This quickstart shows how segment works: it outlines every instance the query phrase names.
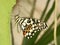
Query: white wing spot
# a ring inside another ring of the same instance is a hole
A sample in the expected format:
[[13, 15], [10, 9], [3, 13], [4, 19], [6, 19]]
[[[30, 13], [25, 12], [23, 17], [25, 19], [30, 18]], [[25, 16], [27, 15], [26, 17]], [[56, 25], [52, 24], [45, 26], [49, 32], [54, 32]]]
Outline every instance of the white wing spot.
[[27, 37], [28, 39], [30, 38], [28, 37]]
[[32, 38], [32, 36], [29, 37]]
[[31, 33], [28, 34], [31, 35]]

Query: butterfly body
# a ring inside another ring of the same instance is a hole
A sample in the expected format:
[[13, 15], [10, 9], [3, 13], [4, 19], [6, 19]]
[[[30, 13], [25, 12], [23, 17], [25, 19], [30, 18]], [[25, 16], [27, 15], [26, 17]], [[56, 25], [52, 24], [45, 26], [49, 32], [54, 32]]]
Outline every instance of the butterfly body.
[[36, 32], [46, 28], [47, 26], [48, 25], [44, 22], [42, 22], [38, 19], [32, 18], [24, 18], [26, 17], [22, 18], [21, 19], [18, 15], [18, 17], [15, 17], [16, 22], [19, 22], [16, 24], [18, 24], [23, 32], [23, 35], [29, 39], [30, 38], [32, 38], [32, 35], [33, 37]]

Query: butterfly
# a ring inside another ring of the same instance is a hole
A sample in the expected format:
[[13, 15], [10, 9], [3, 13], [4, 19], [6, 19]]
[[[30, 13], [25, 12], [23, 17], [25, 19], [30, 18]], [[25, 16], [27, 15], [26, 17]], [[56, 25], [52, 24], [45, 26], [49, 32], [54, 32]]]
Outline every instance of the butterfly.
[[33, 37], [35, 33], [44, 29], [48, 26], [47, 25], [45, 22], [41, 21], [39, 20], [41, 19], [29, 18], [25, 17], [21, 17], [17, 15], [16, 14], [15, 19], [16, 23], [18, 24], [23, 32], [23, 34], [27, 39], [28, 37], [28, 39]]

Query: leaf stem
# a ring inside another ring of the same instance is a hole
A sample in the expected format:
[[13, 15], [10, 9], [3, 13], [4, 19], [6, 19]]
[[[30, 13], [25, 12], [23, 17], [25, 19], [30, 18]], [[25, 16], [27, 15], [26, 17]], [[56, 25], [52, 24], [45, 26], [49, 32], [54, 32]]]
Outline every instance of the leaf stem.
[[57, 45], [57, 38], [56, 34], [57, 30], [57, 0], [55, 0], [55, 21], [54, 32], [54, 37], [55, 45]]

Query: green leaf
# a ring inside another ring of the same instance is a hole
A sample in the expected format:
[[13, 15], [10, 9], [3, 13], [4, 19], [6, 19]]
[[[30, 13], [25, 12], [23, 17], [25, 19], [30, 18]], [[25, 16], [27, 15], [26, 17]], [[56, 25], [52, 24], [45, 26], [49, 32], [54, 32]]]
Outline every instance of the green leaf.
[[42, 15], [40, 19], [41, 20], [42, 20], [47, 10], [50, 0], [47, 0], [47, 2], [45, 8], [42, 13]]
[[60, 23], [57, 28], [57, 45], [60, 45]]
[[46, 23], [47, 21], [50, 17], [55, 8], [55, 2], [54, 0], [52, 7], [50, 9], [47, 13], [44, 20]]

